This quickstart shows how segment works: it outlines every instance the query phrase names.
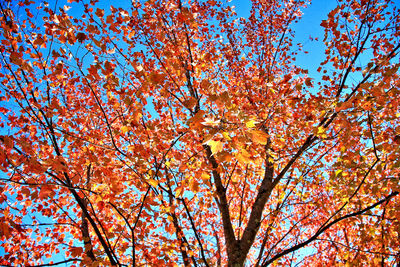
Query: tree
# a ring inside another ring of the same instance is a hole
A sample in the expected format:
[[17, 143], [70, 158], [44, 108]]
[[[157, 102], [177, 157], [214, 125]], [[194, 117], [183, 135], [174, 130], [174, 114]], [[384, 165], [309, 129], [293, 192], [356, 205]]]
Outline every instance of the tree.
[[27, 0], [16, 3], [10, 0], [1, 2], [1, 88], [2, 134], [0, 138], [1, 194], [0, 232], [4, 252], [0, 259], [2, 265], [49, 266], [64, 263], [88, 266], [108, 265], [119, 266], [244, 266], [288, 265], [294, 263], [309, 265], [393, 265], [400, 262], [400, 199], [399, 195], [400, 139], [399, 63], [400, 40], [400, 11], [393, 2], [380, 0], [340, 0], [321, 25], [324, 29], [325, 60], [309, 75], [307, 70], [296, 64], [296, 55], [302, 51], [302, 46], [293, 44], [293, 26], [301, 17], [301, 10], [309, 4], [306, 0], [252, 1], [249, 18], [238, 17], [230, 3], [213, 0], [149, 0], [126, 2], [121, 7], [105, 6], [103, 2], [76, 0], [47, 4]]

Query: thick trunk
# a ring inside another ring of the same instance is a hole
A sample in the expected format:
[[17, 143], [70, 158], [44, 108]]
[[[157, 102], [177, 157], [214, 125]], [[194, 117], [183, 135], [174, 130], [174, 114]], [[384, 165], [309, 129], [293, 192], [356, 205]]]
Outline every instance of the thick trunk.
[[231, 248], [230, 251], [228, 253], [228, 266], [231, 267], [239, 267], [243, 266], [247, 255], [247, 253], [245, 253], [241, 250], [240, 241], [237, 241], [233, 244], [231, 244], [227, 246]]

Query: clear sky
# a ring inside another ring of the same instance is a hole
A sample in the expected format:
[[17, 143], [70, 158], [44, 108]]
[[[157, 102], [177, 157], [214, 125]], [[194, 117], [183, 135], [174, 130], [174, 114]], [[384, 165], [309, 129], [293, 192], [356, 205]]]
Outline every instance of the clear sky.
[[[302, 9], [303, 15], [301, 19], [298, 23], [293, 25], [293, 29], [295, 30], [295, 39], [293, 44], [302, 43], [304, 50], [310, 52], [307, 54], [303, 53], [299, 53], [296, 62], [302, 67], [309, 70], [310, 77], [316, 78], [321, 75], [316, 71], [319, 66], [319, 63], [323, 61], [325, 57], [324, 52], [325, 48], [322, 42], [324, 34], [323, 29], [320, 25], [323, 19], [327, 19], [327, 14], [336, 7], [337, 3], [335, 0], [313, 0], [311, 4], [306, 9]], [[232, 0], [231, 4], [235, 6], [235, 11], [237, 12], [238, 16], [247, 18], [250, 13], [251, 4], [249, 0]], [[313, 38], [318, 37], [318, 41], [310, 41], [309, 38], [311, 35]]]
[[[324, 57], [324, 47], [322, 43], [323, 35], [323, 30], [320, 25], [321, 21], [327, 18], [327, 13], [336, 6], [336, 0], [314, 0], [310, 6], [303, 10], [303, 17], [298, 24], [294, 27], [296, 35], [295, 43], [302, 43], [304, 46], [304, 50], [308, 51], [308, 54], [303, 53], [299, 53], [297, 60], [297, 63], [302, 67], [308, 69], [311, 77], [318, 77], [319, 74], [316, 70]], [[247, 18], [250, 11], [251, 5], [249, 0], [232, 0], [231, 4], [237, 7], [235, 9], [239, 16]], [[100, 0], [101, 7], [107, 9], [107, 3], [116, 5], [120, 4], [122, 5], [123, 1], [120, 3], [107, 0]], [[52, 259], [53, 261], [64, 260], [64, 255], [58, 255]], [[309, 39], [310, 36], [319, 38], [319, 41], [310, 42]], [[4, 252], [0, 247], [0, 255]], [[50, 0], [49, 3], [54, 3], [54, 0]]]

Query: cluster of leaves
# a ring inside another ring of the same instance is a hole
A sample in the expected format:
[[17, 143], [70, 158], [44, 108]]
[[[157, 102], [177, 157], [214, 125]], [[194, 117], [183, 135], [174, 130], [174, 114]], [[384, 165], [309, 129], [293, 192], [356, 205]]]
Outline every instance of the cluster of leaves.
[[[7, 265], [57, 264], [51, 258], [61, 254], [67, 255], [61, 262], [93, 266], [103, 265], [222, 266], [289, 264], [300, 261], [307, 265], [352, 263], [356, 265], [389, 264], [400, 261], [399, 169], [400, 165], [400, 109], [399, 90], [400, 12], [393, 2], [380, 0], [342, 0], [321, 24], [325, 31], [326, 58], [317, 68], [321, 78], [309, 77], [308, 72], [295, 64], [298, 47], [293, 45], [293, 26], [301, 17], [301, 9], [310, 4], [305, 0], [252, 0], [249, 18], [240, 18], [228, 2], [213, 0], [151, 0], [126, 2], [125, 6], [104, 8], [96, 0], [60, 2], [55, 6], [27, 0], [17, 3], [6, 1], [1, 3], [1, 37], [0, 108], [2, 112], [0, 146], [1, 181], [0, 186], [0, 231], [4, 255], [0, 256], [0, 264]], [[304, 256], [295, 253], [303, 247], [309, 252]]]

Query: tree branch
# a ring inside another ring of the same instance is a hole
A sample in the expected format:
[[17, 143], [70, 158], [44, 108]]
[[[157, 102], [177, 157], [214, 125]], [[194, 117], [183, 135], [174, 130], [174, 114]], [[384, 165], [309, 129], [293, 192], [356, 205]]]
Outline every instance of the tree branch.
[[311, 237], [307, 240], [297, 245], [283, 251], [279, 253], [270, 259], [266, 261], [262, 264], [263, 267], [267, 266], [276, 260], [286, 255], [299, 249], [304, 247], [313, 241], [314, 241], [322, 234], [332, 226], [339, 222], [348, 218], [349, 218], [360, 215], [366, 212], [371, 210], [376, 207], [388, 201], [399, 194], [399, 192], [395, 191], [383, 199], [377, 202], [376, 203], [356, 212], [354, 212], [338, 218], [321, 228]]

